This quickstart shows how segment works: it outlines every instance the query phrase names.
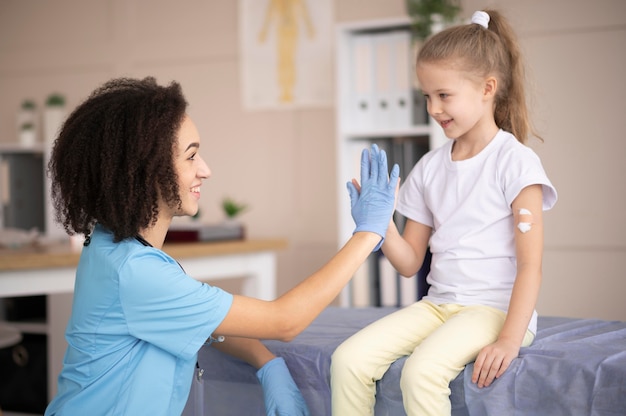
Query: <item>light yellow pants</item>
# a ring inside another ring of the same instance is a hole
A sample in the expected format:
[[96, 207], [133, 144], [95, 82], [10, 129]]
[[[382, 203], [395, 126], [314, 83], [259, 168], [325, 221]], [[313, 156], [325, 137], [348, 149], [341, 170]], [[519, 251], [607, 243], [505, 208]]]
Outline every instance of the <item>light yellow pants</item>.
[[[463, 306], [451, 304], [437, 305], [423, 300], [382, 318], [366, 327], [349, 338], [337, 348], [332, 357], [331, 368], [332, 414], [336, 416], [374, 415], [376, 381], [380, 380], [391, 364], [402, 356], [408, 356], [402, 371], [400, 383], [405, 411], [409, 416], [416, 415], [438, 416], [451, 414], [449, 383], [464, 369], [465, 365], [475, 360], [480, 349], [496, 340], [504, 322], [506, 314], [495, 308], [484, 306]], [[522, 346], [530, 345], [535, 336], [528, 330]]]

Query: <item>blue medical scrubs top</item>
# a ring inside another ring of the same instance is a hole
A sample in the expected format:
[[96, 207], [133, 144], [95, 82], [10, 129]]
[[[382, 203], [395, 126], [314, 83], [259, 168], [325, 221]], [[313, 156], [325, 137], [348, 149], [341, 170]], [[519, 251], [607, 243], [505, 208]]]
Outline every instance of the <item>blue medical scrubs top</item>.
[[133, 238], [114, 244], [112, 233], [97, 224], [91, 238], [91, 243], [83, 249], [77, 269], [72, 313], [66, 331], [67, 349], [62, 370], [58, 380], [58, 392], [46, 410], [46, 415], [180, 415], [188, 398], [198, 351], [203, 344], [225, 317], [232, 303], [232, 295], [218, 288], [197, 281], [185, 274], [177, 262], [161, 250], [143, 245]]

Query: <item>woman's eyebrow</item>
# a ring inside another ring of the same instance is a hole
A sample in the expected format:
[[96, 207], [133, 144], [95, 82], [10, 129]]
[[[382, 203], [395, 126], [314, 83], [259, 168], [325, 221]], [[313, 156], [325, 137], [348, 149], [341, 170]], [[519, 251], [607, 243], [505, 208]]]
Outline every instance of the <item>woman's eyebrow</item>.
[[188, 145], [188, 147], [184, 150], [186, 151], [193, 147], [199, 148], [200, 144], [197, 142], [193, 142]]

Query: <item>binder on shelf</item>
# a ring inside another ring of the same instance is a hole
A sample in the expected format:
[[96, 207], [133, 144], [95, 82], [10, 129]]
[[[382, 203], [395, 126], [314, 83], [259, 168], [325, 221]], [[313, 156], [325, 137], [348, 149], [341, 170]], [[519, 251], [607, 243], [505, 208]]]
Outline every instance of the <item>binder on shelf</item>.
[[412, 80], [410, 57], [411, 46], [410, 34], [409, 30], [396, 30], [387, 32], [378, 33], [373, 35], [374, 57], [374, 123], [377, 129], [399, 129], [412, 127], [413, 122], [413, 115]]
[[352, 84], [350, 90], [351, 120], [350, 127], [356, 131], [369, 130], [402, 129], [411, 127], [414, 123], [414, 101], [412, 83], [413, 76], [411, 50], [411, 36], [409, 30], [394, 30], [392, 31], [355, 33], [351, 40], [351, 74]]
[[407, 306], [419, 300], [427, 294], [429, 286], [426, 279], [429, 273], [432, 255], [428, 248], [422, 266], [415, 276], [403, 276], [398, 273], [382, 252], [372, 253], [356, 272], [351, 282], [351, 307], [357, 307], [375, 306], [382, 307]]
[[418, 143], [414, 140], [410, 139], [406, 139], [401, 143], [402, 149], [401, 147], [402, 155], [401, 153], [402, 167], [402, 174], [403, 180], [406, 179], [416, 163], [417, 163], [418, 158], [416, 158], [417, 154], [416, 148], [418, 148]]
[[373, 34], [374, 60], [374, 96], [373, 119], [376, 129], [388, 129], [392, 122], [392, 103], [393, 99], [392, 92], [392, 76], [393, 56], [392, 45], [388, 33]]
[[374, 127], [373, 117], [374, 97], [374, 79], [373, 72], [374, 66], [373, 43], [373, 35], [366, 33], [360, 33], [353, 36], [351, 42], [351, 50], [352, 54], [350, 79], [352, 79], [352, 84], [350, 90], [350, 128], [356, 130], [367, 130]]
[[403, 141], [403, 161], [405, 169], [403, 173], [404, 177], [406, 178], [414, 167], [418, 162], [429, 150], [429, 140], [426, 138], [411, 138]]
[[390, 148], [388, 155], [388, 160], [391, 162], [390, 165], [394, 164], [398, 164], [400, 168], [400, 175], [402, 182], [406, 177], [407, 173], [408, 173], [406, 169], [410, 169], [411, 168], [405, 165], [404, 150], [404, 143], [407, 139], [400, 137], [395, 137], [391, 139]]
[[380, 301], [380, 272], [378, 264], [378, 258], [381, 252], [375, 252], [370, 254], [367, 260], [369, 266], [370, 272], [370, 279], [369, 304], [373, 306], [381, 306]]
[[387, 36], [390, 46], [391, 55], [390, 64], [390, 82], [391, 86], [390, 97], [390, 114], [389, 127], [399, 129], [408, 128], [415, 124], [413, 118], [413, 111], [412, 80], [415, 76], [412, 63], [413, 59], [411, 55], [411, 36], [408, 30], [390, 32]]
[[410, 172], [417, 163], [421, 157], [429, 151], [429, 145], [428, 138], [419, 136], [411, 137], [402, 136], [384, 140], [384, 141], [389, 143], [384, 145], [385, 147], [378, 146], [384, 148], [387, 153], [390, 167], [394, 163], [398, 164], [400, 168], [400, 174], [402, 181], [407, 178]]

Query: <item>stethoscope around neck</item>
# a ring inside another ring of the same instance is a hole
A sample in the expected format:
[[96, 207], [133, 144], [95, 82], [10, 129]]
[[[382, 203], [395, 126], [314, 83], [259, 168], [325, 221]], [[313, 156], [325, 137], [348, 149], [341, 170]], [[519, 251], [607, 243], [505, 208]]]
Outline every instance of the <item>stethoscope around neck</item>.
[[144, 246], [151, 247], [153, 247], [151, 243], [150, 243], [141, 236], [142, 235], [137, 234], [136, 236], [135, 234], [135, 239], [139, 242]]

